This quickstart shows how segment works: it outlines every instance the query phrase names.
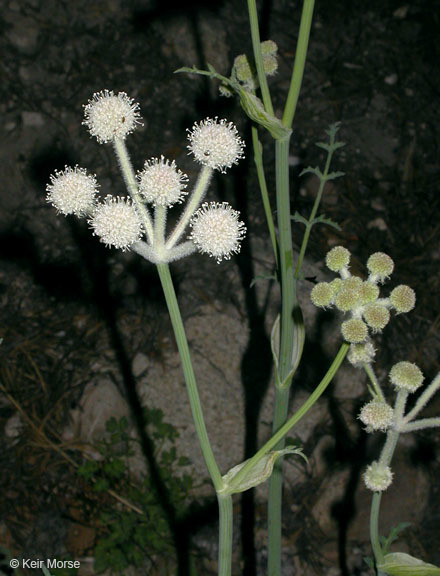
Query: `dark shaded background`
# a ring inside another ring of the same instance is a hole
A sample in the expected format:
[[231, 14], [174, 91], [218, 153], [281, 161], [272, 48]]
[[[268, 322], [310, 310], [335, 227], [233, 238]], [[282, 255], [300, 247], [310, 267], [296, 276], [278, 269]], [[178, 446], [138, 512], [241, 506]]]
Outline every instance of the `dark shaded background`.
[[[216, 85], [204, 79], [172, 74], [179, 66], [213, 64], [220, 73], [228, 74], [235, 55], [251, 51], [245, 2], [140, 2], [116, 0], [82, 1], [31, 0], [6, 2], [0, 11], [1, 55], [1, 115], [0, 295], [2, 306], [1, 384], [10, 395], [0, 398], [2, 430], [17, 411], [11, 396], [38, 422], [44, 421], [47, 435], [55, 442], [77, 403], [94, 363], [115, 362], [139, 432], [143, 429], [131, 366], [135, 352], [120, 325], [144, 326], [144, 346], [160, 362], [164, 335], [170, 332], [155, 269], [132, 255], [107, 250], [92, 238], [85, 223], [59, 217], [44, 201], [46, 184], [52, 171], [77, 163], [96, 173], [104, 193], [125, 194], [112, 151], [90, 139], [81, 123], [83, 106], [94, 92], [105, 88], [126, 92], [140, 102], [145, 125], [128, 140], [134, 165], [140, 168], [144, 159], [164, 153], [193, 179], [197, 170], [186, 154], [185, 129], [204, 116], [226, 116], [237, 123], [250, 148], [249, 127], [236, 102], [218, 97]], [[369, 254], [380, 249], [392, 255], [397, 267], [392, 282], [409, 284], [417, 291], [417, 310], [393, 323], [380, 338], [379, 362], [385, 367], [403, 358], [419, 363], [429, 382], [439, 370], [439, 158], [439, 7], [437, 2], [418, 0], [409, 4], [392, 0], [317, 2], [310, 52], [292, 142], [292, 209], [307, 214], [317, 189], [312, 181], [298, 178], [301, 167], [323, 160], [314, 144], [330, 122], [342, 121], [341, 138], [348, 143], [336, 165], [347, 174], [324, 198], [323, 212], [343, 226], [342, 234], [328, 228], [313, 232], [309, 256], [320, 262], [329, 246], [343, 242], [355, 256], [354, 269], [361, 271]], [[368, 551], [368, 544], [347, 542], [347, 529], [355, 514], [354, 501], [361, 473], [373, 450], [360, 430], [347, 428], [345, 408], [328, 392], [329, 421], [311, 437], [309, 449], [326, 433], [335, 438], [326, 456], [327, 468], [295, 494], [286, 491], [286, 510], [303, 510], [286, 518], [286, 574], [294, 573], [298, 555], [306, 565], [304, 574], [362, 574], [361, 552]], [[25, 422], [17, 441], [2, 433], [0, 544], [18, 552], [35, 542], [35, 555], [46, 549], [65, 551], [63, 536], [69, 518], [58, 492], [69, 493], [70, 502], [81, 498], [71, 470]], [[196, 257], [174, 267], [177, 289], [183, 280], [192, 277], [202, 299], [233, 302], [248, 319], [250, 337], [242, 363], [242, 384], [246, 400], [246, 455], [254, 452], [260, 407], [270, 379], [270, 357], [264, 307], [259, 306], [250, 285], [259, 256], [245, 242], [242, 253], [228, 266], [242, 290], [236, 298], [228, 292], [229, 279]], [[418, 514], [420, 524], [412, 528], [405, 544], [412, 553], [439, 563], [439, 458], [435, 432], [422, 432], [409, 447], [410, 463], [429, 477], [429, 506]], [[273, 38], [279, 45], [280, 71], [270, 83], [276, 108], [279, 114], [288, 88], [300, 13], [299, 2], [276, 0], [260, 4], [263, 39]], [[212, 196], [229, 201], [241, 211], [251, 234], [264, 238], [266, 231], [250, 152], [245, 163], [214, 183]], [[330, 555], [322, 559], [320, 551], [327, 538], [306, 514], [314, 488], [336, 469], [348, 470], [343, 498], [330, 511], [338, 525]], [[169, 509], [170, 527], [183, 557], [191, 535], [207, 542], [215, 536], [215, 507], [210, 499], [178, 522]], [[236, 556], [235, 574], [264, 574], [265, 546], [245, 527], [242, 540], [244, 563], [240, 565]], [[329, 359], [317, 328], [327, 320], [320, 316], [307, 348], [301, 380], [307, 388]], [[246, 517], [263, 526], [265, 510], [256, 510], [250, 493], [243, 501]], [[270, 141], [265, 137], [269, 185], [273, 191]], [[169, 505], [158, 478], [156, 488], [165, 508]], [[201, 567], [207, 575], [213, 568], [201, 556]], [[149, 448], [146, 436], [141, 445], [148, 461]], [[185, 558], [180, 558], [180, 573], [185, 574]], [[300, 241], [300, 229], [296, 227], [294, 241]], [[36, 543], [34, 534], [47, 535]], [[271, 273], [270, 260], [263, 262]], [[196, 306], [185, 314], [198, 313]]]

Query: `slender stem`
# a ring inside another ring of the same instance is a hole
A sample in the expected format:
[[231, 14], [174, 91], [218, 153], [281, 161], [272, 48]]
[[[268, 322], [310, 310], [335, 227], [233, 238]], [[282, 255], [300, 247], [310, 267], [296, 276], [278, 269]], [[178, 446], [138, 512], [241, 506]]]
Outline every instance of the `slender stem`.
[[413, 422], [405, 424], [400, 429], [400, 433], [405, 433], [423, 429], [435, 427], [440, 427], [440, 417], [431, 417], [433, 418], [428, 418], [417, 420]]
[[165, 247], [169, 250], [177, 243], [184, 232], [188, 224], [190, 219], [201, 203], [206, 193], [213, 174], [213, 169], [207, 166], [203, 166], [200, 173], [194, 189], [189, 199], [186, 203], [185, 209], [178, 223], [171, 234], [167, 242]]
[[220, 490], [223, 486], [223, 481], [212, 451], [204, 419], [191, 359], [187, 340], [169, 268], [168, 264], [157, 264], [157, 268], [161, 282], [174, 332], [182, 365], [194, 422], [197, 434], [206, 465], [210, 475], [216, 491]]
[[344, 342], [341, 346], [331, 365], [323, 378], [309, 397], [304, 403], [279, 429], [256, 453], [252, 458], [250, 458], [240, 471], [236, 474], [231, 486], [239, 485], [240, 482], [262, 457], [277, 446], [279, 442], [290, 430], [295, 424], [301, 420], [324, 392], [334, 377], [346, 355], [349, 348], [349, 344]]
[[301, 87], [308, 47], [310, 33], [313, 15], [314, 5], [314, 0], [304, 0], [301, 18], [298, 40], [296, 50], [295, 58], [288, 95], [283, 115], [282, 122], [285, 126], [291, 128], [293, 121]]
[[376, 492], [373, 494], [370, 514], [370, 538], [374, 556], [377, 565], [383, 562], [383, 554], [382, 549], [380, 544], [379, 533], [379, 517], [381, 498], [382, 492]]
[[233, 518], [233, 512], [232, 499], [231, 495], [223, 494], [217, 494], [219, 509], [219, 541], [218, 564], [218, 576], [231, 576], [232, 551]]
[[256, 126], [252, 126], [252, 138], [254, 154], [254, 160], [256, 167], [258, 180], [266, 218], [273, 249], [276, 266], [277, 270], [279, 265], [278, 258], [278, 249], [273, 218], [269, 198], [265, 176], [264, 171], [262, 149], [262, 145], [258, 137], [258, 130]]
[[113, 142], [115, 151], [122, 173], [125, 182], [129, 193], [143, 222], [149, 243], [153, 244], [154, 235], [152, 221], [149, 213], [139, 193], [135, 175], [124, 139], [115, 138]]
[[406, 423], [410, 422], [424, 407], [433, 395], [437, 392], [440, 387], [440, 372], [430, 384], [419, 397], [413, 409], [405, 416], [404, 421]]
[[159, 247], [162, 248], [164, 244], [166, 224], [167, 208], [166, 206], [156, 206], [154, 214], [154, 246], [155, 248]]
[[383, 392], [381, 388], [378, 380], [376, 376], [373, 368], [371, 364], [363, 363], [363, 367], [369, 379], [375, 393], [382, 401], [385, 401], [385, 398]]
[[301, 270], [311, 231], [321, 200], [330, 166], [334, 150], [329, 149], [324, 170], [323, 175], [320, 181], [318, 192], [313, 205], [305, 230], [295, 270], [294, 277], [299, 280]]
[[261, 49], [261, 45], [258, 21], [258, 16], [256, 4], [256, 0], [248, 0], [248, 9], [254, 58], [264, 107], [267, 113], [273, 116], [274, 112], [269, 91], [267, 80], [264, 70]]

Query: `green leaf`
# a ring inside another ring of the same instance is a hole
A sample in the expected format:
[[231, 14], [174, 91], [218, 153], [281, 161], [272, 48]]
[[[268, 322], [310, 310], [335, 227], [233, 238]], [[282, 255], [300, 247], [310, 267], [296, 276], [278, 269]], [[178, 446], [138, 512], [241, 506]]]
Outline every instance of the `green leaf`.
[[292, 353], [292, 366], [284, 381], [281, 381], [279, 377], [279, 365], [280, 343], [280, 315], [278, 315], [274, 323], [271, 334], [271, 345], [272, 353], [275, 365], [275, 374], [277, 386], [281, 388], [287, 386], [297, 369], [302, 355], [305, 339], [305, 330], [301, 308], [297, 305], [294, 310], [292, 320], [294, 324], [293, 330]]
[[323, 175], [319, 167], [313, 167], [309, 166], [302, 170], [300, 174], [300, 177], [308, 173], [311, 173], [317, 176], [320, 180], [323, 179]]
[[440, 568], [409, 555], [409, 554], [396, 552], [388, 554], [384, 557], [384, 562], [377, 566], [378, 570], [390, 575], [391, 576], [440, 576]]
[[291, 130], [283, 125], [281, 121], [276, 117], [269, 114], [265, 111], [263, 104], [259, 98], [253, 94], [237, 86], [233, 86], [238, 93], [240, 98], [240, 103], [244, 111], [251, 120], [267, 129], [273, 137], [275, 139], [283, 139], [287, 137], [291, 134]]
[[307, 460], [301, 449], [290, 446], [282, 450], [272, 451], [261, 457], [239, 482], [238, 485], [233, 481], [236, 476], [249, 460], [247, 460], [230, 469], [222, 478], [224, 482], [224, 487], [217, 492], [220, 494], [232, 494], [242, 492], [254, 487], [266, 481], [271, 475], [275, 464], [278, 458], [287, 454], [296, 454]]
[[339, 231], [341, 231], [341, 227], [336, 223], [329, 218], [326, 218], [324, 214], [322, 214], [313, 220], [312, 224], [324, 224], [334, 228]]
[[290, 216], [293, 221], [301, 223], [307, 226], [309, 225], [309, 221], [306, 218], [301, 215], [296, 211], [295, 211], [294, 215]]
[[[395, 541], [396, 541], [402, 532], [412, 524], [409, 522], [401, 522], [391, 528], [389, 534], [386, 538], [381, 536], [381, 544], [383, 553], [385, 556], [388, 552], [390, 545]], [[373, 397], [375, 397], [377, 393], [373, 393]]]
[[345, 175], [345, 173], [341, 171], [333, 171], [335, 172], [328, 173], [326, 177], [325, 175], [325, 180], [328, 181], [336, 179]]

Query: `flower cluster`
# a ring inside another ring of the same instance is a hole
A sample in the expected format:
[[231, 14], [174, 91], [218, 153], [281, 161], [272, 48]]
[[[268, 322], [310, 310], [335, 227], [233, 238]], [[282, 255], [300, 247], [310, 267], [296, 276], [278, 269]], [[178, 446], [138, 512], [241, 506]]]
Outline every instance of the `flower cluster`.
[[369, 274], [367, 281], [349, 272], [350, 252], [344, 247], [338, 246], [329, 251], [326, 257], [326, 265], [332, 271], [338, 273], [340, 277], [330, 282], [323, 282], [316, 284], [311, 293], [311, 301], [317, 306], [323, 308], [334, 306], [343, 313], [348, 314], [349, 318], [342, 323], [341, 330], [344, 339], [352, 345], [348, 357], [350, 362], [355, 365], [371, 362], [374, 357], [374, 349], [371, 343], [370, 336], [383, 330], [390, 320], [390, 310], [394, 310], [397, 314], [408, 312], [414, 308], [415, 302], [415, 293], [410, 287], [403, 285], [396, 287], [387, 298], [380, 298], [380, 290], [379, 285], [389, 278], [394, 268], [394, 264], [391, 258], [382, 252], [378, 252], [371, 255], [367, 262], [367, 267]]
[[[207, 202], [199, 208], [207, 191], [214, 169], [223, 172], [243, 157], [244, 144], [235, 126], [223, 119], [207, 119], [194, 125], [188, 135], [189, 143], [188, 147], [197, 162], [203, 165], [201, 174], [174, 231], [166, 238], [166, 210], [176, 204], [181, 204], [188, 194], [187, 190], [188, 176], [178, 169], [174, 160], [170, 161], [162, 156], [146, 161], [142, 170], [135, 176], [124, 140], [140, 124], [139, 105], [122, 92], [116, 94], [112, 91], [106, 90], [94, 94], [84, 109], [84, 124], [99, 143], [113, 143], [130, 194], [128, 198], [108, 195], [100, 203], [97, 199], [98, 186], [95, 176], [88, 174], [84, 168], [66, 166], [63, 171], [56, 171], [50, 178], [46, 199], [62, 214], [86, 217], [93, 232], [107, 247], [113, 247], [125, 251], [132, 247], [146, 258], [155, 263], [172, 261], [198, 251], [208, 254], [219, 262], [240, 251], [240, 244], [245, 235], [246, 228], [239, 218], [239, 214], [226, 203]], [[153, 219], [149, 211], [148, 205], [154, 206]], [[185, 236], [185, 229], [190, 226], [190, 234]]]

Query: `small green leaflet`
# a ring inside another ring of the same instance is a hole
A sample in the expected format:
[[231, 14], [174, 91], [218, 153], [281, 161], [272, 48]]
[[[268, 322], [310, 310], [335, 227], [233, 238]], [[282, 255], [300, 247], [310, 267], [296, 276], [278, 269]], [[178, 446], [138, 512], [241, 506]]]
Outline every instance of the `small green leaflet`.
[[340, 226], [329, 218], [325, 218], [325, 213], [315, 218], [310, 222], [302, 216], [297, 212], [290, 218], [295, 221], [303, 224], [308, 227], [310, 227], [316, 224], [324, 224], [332, 227], [339, 231], [342, 230]]

